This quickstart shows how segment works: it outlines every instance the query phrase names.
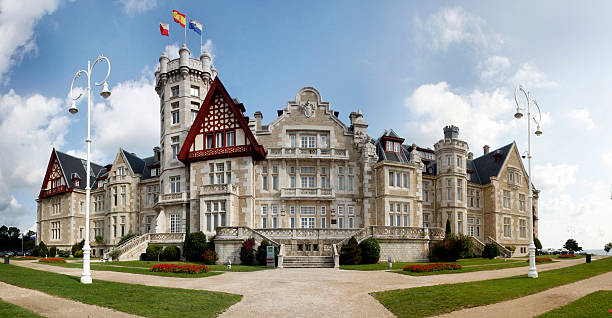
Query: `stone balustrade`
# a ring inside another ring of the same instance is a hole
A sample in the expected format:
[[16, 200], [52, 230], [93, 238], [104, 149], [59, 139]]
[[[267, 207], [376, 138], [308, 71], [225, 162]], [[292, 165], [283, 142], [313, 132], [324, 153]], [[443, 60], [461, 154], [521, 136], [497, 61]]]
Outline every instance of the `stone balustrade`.
[[204, 185], [200, 187], [200, 195], [207, 195], [228, 194], [232, 194], [237, 195], [238, 193], [238, 185], [234, 184], [212, 184], [210, 185]]
[[281, 198], [303, 198], [308, 199], [306, 198], [321, 199], [335, 199], [335, 193], [334, 189], [330, 188], [281, 188]]
[[178, 193], [172, 193], [162, 194], [161, 197], [160, 203], [166, 202], [179, 201], [185, 201], [187, 200], [187, 196], [186, 192], [180, 192]]
[[269, 158], [321, 158], [348, 160], [348, 152], [346, 149], [330, 148], [269, 148], [267, 156]]

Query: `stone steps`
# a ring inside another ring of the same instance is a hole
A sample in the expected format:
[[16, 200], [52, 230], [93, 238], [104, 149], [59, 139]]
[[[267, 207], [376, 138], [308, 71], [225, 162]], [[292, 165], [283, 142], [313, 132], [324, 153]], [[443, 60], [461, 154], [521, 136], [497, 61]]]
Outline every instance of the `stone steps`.
[[285, 256], [283, 260], [283, 267], [286, 268], [334, 268], [334, 262], [333, 257], [329, 256]]

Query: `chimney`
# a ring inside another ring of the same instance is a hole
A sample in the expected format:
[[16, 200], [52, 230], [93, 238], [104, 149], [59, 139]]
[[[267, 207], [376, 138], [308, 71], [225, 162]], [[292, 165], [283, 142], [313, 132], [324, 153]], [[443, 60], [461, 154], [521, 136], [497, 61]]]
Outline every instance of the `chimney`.
[[444, 138], [447, 139], [457, 139], [459, 135], [459, 129], [458, 127], [453, 125], [450, 125], [443, 128], [444, 134]]
[[157, 147], [157, 146], [153, 148], [154, 156], [154, 161], [160, 161], [160, 151], [161, 151], [160, 147]]
[[483, 148], [483, 151], [485, 155], [489, 153], [489, 149], [490, 149], [489, 145], [485, 145]]
[[468, 158], [469, 160], [473, 160], [473, 153], [472, 152], [468, 152]]
[[260, 131], [262, 128], [262, 122], [263, 116], [262, 112], [258, 111], [254, 113], [254, 115], [256, 122], [256, 131]]

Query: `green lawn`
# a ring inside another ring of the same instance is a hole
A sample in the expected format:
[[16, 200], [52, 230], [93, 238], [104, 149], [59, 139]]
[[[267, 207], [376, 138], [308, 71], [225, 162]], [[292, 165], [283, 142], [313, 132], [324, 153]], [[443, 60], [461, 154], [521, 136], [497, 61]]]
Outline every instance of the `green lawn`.
[[612, 291], [597, 291], [581, 298], [566, 305], [553, 310], [539, 316], [537, 316], [543, 318], [566, 317], [611, 317], [612, 315], [609, 311], [612, 310]]
[[444, 274], [451, 274], [471, 272], [480, 271], [491, 270], [495, 270], [509, 268], [528, 266], [529, 264], [523, 260], [519, 262], [511, 262], [495, 264], [488, 265], [470, 266], [463, 267], [462, 269], [456, 270], [449, 270], [429, 272], [414, 272], [399, 270], [393, 270], [392, 272], [400, 274], [408, 275], [413, 276], [424, 276]]
[[461, 309], [491, 304], [532, 294], [554, 287], [574, 282], [607, 272], [612, 271], [612, 256], [588, 264], [584, 263], [568, 267], [539, 273], [540, 278], [534, 279], [528, 278], [524, 275], [491, 280], [464, 283], [429, 286], [372, 293], [373, 296], [398, 317], [419, 317], [436, 315]]
[[0, 318], [11, 318], [15, 317], [30, 318], [34, 318], [43, 317], [36, 313], [27, 309], [7, 302], [0, 300]]
[[0, 264], [0, 281], [17, 286], [41, 291], [45, 293], [85, 303], [109, 308], [137, 315], [149, 317], [215, 317], [242, 299], [241, 295], [207, 291], [159, 287], [94, 280], [92, 285], [81, 284], [78, 277], [70, 276], [35, 270], [18, 266]]
[[[157, 276], [178, 277], [190, 278], [205, 277], [217, 275], [222, 274], [222, 272], [215, 272], [211, 271], [207, 273], [199, 273], [195, 274], [179, 273], [157, 272], [153, 272], [148, 268], [121, 267], [117, 266], [97, 265], [97, 263], [92, 263], [90, 266], [90, 270], [110, 271], [140, 274]], [[44, 264], [63, 267], [74, 268], [82, 268], [82, 263], [41, 263]]]
[[[525, 260], [509, 259], [506, 261], [503, 259], [471, 258], [466, 259], [459, 259], [456, 263], [464, 267], [469, 266], [475, 266], [495, 264], [505, 264], [523, 262]], [[378, 263], [376, 264], [346, 265], [341, 265], [339, 269], [354, 270], [361, 270], [365, 271], [376, 270], [388, 270], [388, 263]], [[391, 265], [393, 265], [392, 269], [397, 269], [401, 270], [407, 265], [416, 265], [431, 264], [424, 262], [420, 263], [412, 262], [398, 262]]]

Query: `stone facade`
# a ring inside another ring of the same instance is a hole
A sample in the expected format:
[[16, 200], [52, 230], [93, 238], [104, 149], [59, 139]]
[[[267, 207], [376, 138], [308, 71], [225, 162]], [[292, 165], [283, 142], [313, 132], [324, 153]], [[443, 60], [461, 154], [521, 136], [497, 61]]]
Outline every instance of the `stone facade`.
[[[119, 150], [112, 164], [103, 167], [96, 164], [92, 177], [90, 238], [94, 249], [107, 251], [127, 234], [204, 232], [209, 238], [218, 236], [219, 229], [234, 227], [262, 230], [263, 237], [285, 245], [288, 255], [329, 255], [332, 246], [343, 239], [325, 235], [314, 238], [309, 234], [288, 236], [282, 230], [308, 229], [356, 231], [370, 227], [412, 228], [416, 230], [444, 228], [449, 219], [453, 233], [467, 234], [482, 242], [495, 241], [504, 246], [516, 246], [515, 255], [525, 255], [529, 234], [528, 182], [518, 149], [514, 143], [484, 154], [475, 160], [467, 143], [459, 138], [459, 128], [452, 126], [443, 128], [444, 136], [431, 149], [408, 144], [391, 129], [376, 139], [367, 134], [368, 125], [361, 111], [351, 112], [347, 125], [314, 87], [303, 87], [267, 126], [260, 111], [249, 117], [243, 104], [230, 96], [219, 80], [207, 52], [198, 59], [191, 58], [185, 46], [179, 52], [179, 58], [171, 61], [164, 55], [160, 56], [155, 89], [160, 98], [160, 145], [154, 149], [154, 156], [142, 159], [124, 150]], [[80, 169], [75, 162], [69, 170], [63, 162], [84, 160], [72, 157], [55, 163], [55, 150], [38, 200], [38, 239], [50, 245], [66, 248], [83, 238], [84, 218], [84, 185], [74, 185], [70, 170]], [[425, 257], [431, 237], [425, 236], [407, 240], [399, 236], [381, 240], [382, 255], [397, 260], [421, 260]], [[230, 236], [217, 246], [222, 262], [228, 257], [235, 261], [241, 238]], [[533, 210], [536, 217], [538, 192], [534, 191]], [[103, 242], [95, 243], [95, 236], [103, 236]]]

